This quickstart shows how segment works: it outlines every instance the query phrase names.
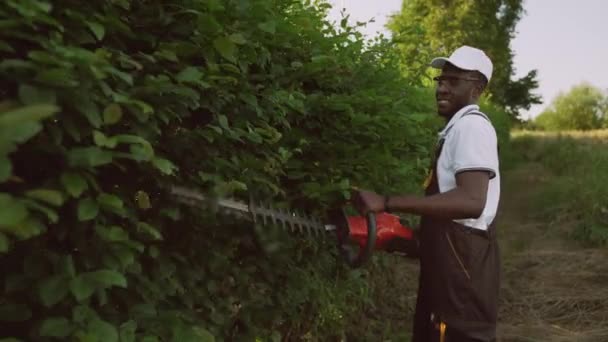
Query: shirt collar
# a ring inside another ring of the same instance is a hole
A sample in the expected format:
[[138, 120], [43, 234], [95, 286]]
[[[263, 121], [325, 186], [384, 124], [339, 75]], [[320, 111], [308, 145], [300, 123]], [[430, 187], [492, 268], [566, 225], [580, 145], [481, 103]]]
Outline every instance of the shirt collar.
[[470, 112], [471, 111], [478, 111], [480, 106], [473, 104], [472, 105], [468, 105], [462, 108], [452, 116], [452, 117], [445, 126], [439, 133], [439, 137], [441, 138], [445, 137], [445, 136], [450, 128], [466, 113]]

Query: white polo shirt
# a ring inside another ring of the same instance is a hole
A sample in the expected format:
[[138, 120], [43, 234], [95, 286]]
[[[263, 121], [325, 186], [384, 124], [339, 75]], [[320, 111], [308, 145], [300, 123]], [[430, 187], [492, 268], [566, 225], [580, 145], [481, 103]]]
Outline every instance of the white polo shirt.
[[[497, 146], [497, 136], [495, 130], [487, 116], [479, 111], [479, 105], [469, 105], [458, 111], [449, 121], [445, 127], [439, 134], [439, 139], [444, 139], [443, 149], [437, 161], [437, 175], [439, 191], [443, 193], [456, 188], [456, 174], [468, 170], [487, 170], [491, 173], [484, 210], [479, 218], [453, 220], [456, 222], [474, 228], [486, 230], [496, 216], [500, 194], [500, 183], [499, 162]], [[470, 114], [474, 111], [478, 114]]]

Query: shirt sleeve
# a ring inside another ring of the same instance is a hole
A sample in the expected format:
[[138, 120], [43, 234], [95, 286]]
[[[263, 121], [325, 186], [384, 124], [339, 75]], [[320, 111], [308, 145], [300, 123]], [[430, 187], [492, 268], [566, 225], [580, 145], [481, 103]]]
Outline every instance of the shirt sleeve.
[[495, 130], [489, 121], [482, 117], [477, 115], [467, 115], [459, 120], [454, 126], [450, 143], [451, 165], [454, 174], [465, 171], [484, 170], [491, 173], [490, 178], [494, 178], [498, 171], [499, 166], [497, 144], [497, 138]]

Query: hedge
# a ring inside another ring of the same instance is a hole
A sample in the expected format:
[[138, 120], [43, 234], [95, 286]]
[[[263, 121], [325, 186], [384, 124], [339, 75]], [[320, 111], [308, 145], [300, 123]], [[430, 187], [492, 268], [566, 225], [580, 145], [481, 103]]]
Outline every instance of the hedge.
[[345, 21], [336, 29], [325, 18], [328, 5], [318, 1], [258, 0], [125, 0], [87, 1], [4, 0], [0, 5], [0, 247], [0, 336], [19, 340], [142, 341], [285, 340], [301, 337], [320, 340], [364, 332], [364, 324], [353, 324], [369, 301], [370, 272], [351, 271], [337, 261], [332, 239], [311, 242], [270, 227], [256, 226], [179, 205], [163, 189], [175, 183], [218, 195], [245, 198], [250, 195], [320, 213], [344, 200], [352, 185], [372, 187], [380, 191], [414, 191], [420, 188], [436, 126], [426, 92], [408, 88], [399, 73], [397, 57], [387, 40], [367, 41]]

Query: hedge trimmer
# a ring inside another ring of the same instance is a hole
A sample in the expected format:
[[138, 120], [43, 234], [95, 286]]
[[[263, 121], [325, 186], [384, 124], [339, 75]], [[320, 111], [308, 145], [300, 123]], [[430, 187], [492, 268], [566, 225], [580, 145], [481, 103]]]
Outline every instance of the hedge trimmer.
[[375, 214], [370, 212], [366, 217], [358, 216], [348, 216], [344, 208], [337, 208], [329, 211], [322, 217], [317, 217], [305, 214], [289, 209], [283, 209], [251, 199], [247, 202], [232, 199], [216, 198], [182, 187], [170, 187], [170, 194], [181, 203], [194, 207], [215, 208], [222, 210], [263, 225], [270, 224], [278, 225], [286, 230], [318, 237], [329, 235], [334, 235], [337, 240], [338, 249], [343, 260], [352, 267], [359, 267], [367, 261], [375, 250], [400, 253], [414, 257], [417, 253], [417, 243], [412, 228], [402, 225], [398, 216], [386, 212]]

